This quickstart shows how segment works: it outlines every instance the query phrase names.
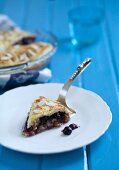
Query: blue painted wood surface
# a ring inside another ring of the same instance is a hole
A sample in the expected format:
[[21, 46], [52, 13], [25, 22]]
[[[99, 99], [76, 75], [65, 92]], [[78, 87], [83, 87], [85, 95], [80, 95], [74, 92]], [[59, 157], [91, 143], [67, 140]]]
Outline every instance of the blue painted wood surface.
[[[49, 30], [56, 34], [59, 39], [59, 45], [58, 50], [53, 59], [50, 65], [53, 75], [51, 82], [64, 82], [71, 74], [80, 61], [87, 57], [87, 56], [92, 57], [93, 61], [92, 66], [80, 77], [76, 80], [74, 84], [85, 88], [93, 91], [97, 93], [104, 98], [104, 99], [110, 106], [113, 113], [113, 121], [108, 131], [98, 140], [89, 146], [87, 146], [89, 170], [119, 170], [119, 164], [118, 160], [119, 146], [118, 138], [119, 134], [119, 128], [118, 124], [119, 120], [119, 96], [118, 98], [119, 90], [119, 70], [118, 66], [119, 62], [118, 57], [118, 47], [119, 37], [118, 33], [119, 25], [119, 5], [118, 0], [115, 0], [114, 4], [112, 0], [105, 0], [106, 13], [105, 22], [103, 29], [103, 34], [102, 38], [99, 43], [96, 44], [82, 50], [73, 50], [69, 44], [68, 38], [69, 36], [68, 23], [68, 19], [67, 14], [68, 10], [75, 6], [79, 6], [79, 2], [86, 3], [90, 1], [83, 0], [79, 1], [80, 0], [32, 0], [0, 0], [0, 13], [4, 13], [10, 16], [17, 24], [26, 29], [32, 30], [36, 30], [41, 29]], [[36, 170], [79, 170], [77, 169], [84, 170], [84, 157], [82, 148], [74, 151], [60, 154], [46, 155], [33, 155], [25, 154], [13, 151], [0, 146], [0, 170], [19, 170], [23, 169]], [[91, 0], [90, 3], [94, 3], [94, 0]]]

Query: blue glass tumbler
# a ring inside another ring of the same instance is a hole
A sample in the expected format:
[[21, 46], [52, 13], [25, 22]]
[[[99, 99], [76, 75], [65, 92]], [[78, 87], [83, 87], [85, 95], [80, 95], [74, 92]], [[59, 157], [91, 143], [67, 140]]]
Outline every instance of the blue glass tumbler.
[[70, 10], [68, 14], [69, 23], [69, 27], [71, 39], [72, 44], [75, 46], [79, 45], [77, 46], [81, 47], [87, 45], [89, 45], [95, 42], [100, 39], [102, 31], [102, 25], [104, 18], [104, 9], [100, 7], [96, 6], [90, 6], [83, 5], [76, 8]]

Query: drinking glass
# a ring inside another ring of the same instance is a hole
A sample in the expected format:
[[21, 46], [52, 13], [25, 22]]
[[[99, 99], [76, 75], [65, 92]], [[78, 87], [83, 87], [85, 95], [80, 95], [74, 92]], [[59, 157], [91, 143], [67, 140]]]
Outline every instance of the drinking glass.
[[68, 14], [69, 23], [69, 27], [70, 31], [71, 41], [74, 46], [78, 46], [81, 47], [87, 45], [89, 45], [97, 41], [101, 36], [102, 29], [102, 25], [104, 18], [104, 9], [103, 7], [95, 6], [83, 5], [78, 7], [77, 7], [70, 10]]

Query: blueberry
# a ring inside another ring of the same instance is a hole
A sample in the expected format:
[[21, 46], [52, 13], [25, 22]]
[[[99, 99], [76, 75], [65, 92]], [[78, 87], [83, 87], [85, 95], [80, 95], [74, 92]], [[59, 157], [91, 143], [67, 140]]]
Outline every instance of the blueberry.
[[62, 131], [64, 135], [70, 135], [72, 133], [72, 129], [68, 126], [66, 126]]
[[79, 126], [73, 123], [74, 124], [70, 124], [69, 127], [73, 130], [79, 127]]
[[49, 117], [48, 116], [44, 116], [40, 118], [40, 120], [41, 124], [45, 124], [47, 121]]

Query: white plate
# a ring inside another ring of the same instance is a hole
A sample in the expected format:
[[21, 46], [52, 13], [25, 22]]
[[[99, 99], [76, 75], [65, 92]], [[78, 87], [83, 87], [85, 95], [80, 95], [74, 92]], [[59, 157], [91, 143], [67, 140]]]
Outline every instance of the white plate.
[[[68, 151], [81, 147], [85, 145], [89, 144], [99, 138], [108, 128], [110, 124], [112, 119], [112, 115], [110, 110], [106, 103], [97, 95], [95, 93], [76, 87], [72, 86], [69, 91], [67, 97], [67, 102], [72, 109], [76, 110], [76, 115], [71, 118], [70, 122], [69, 122], [61, 127], [43, 132], [35, 136], [26, 138], [21, 135], [22, 127], [23, 127], [30, 107], [33, 100], [39, 96], [43, 96], [42, 95], [54, 100], [57, 99], [59, 91], [63, 84], [48, 83], [50, 84], [33, 85], [25, 87], [21, 87], [7, 92], [0, 97], [1, 108], [0, 106], [0, 121], [1, 119], [0, 128], [0, 144], [8, 148], [19, 151], [28, 153], [41, 154], [56, 153]], [[61, 130], [66, 126], [71, 123], [77, 123], [81, 127], [75, 130], [74, 130], [70, 136], [62, 136]]]

